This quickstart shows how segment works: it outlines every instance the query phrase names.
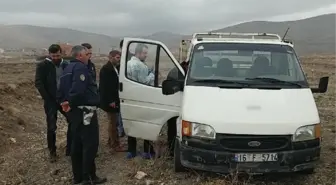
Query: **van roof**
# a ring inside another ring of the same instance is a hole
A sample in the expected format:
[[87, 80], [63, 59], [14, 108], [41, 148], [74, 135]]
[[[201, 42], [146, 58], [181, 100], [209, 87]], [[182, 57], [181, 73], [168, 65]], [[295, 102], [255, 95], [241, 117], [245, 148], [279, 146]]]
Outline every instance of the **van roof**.
[[210, 32], [208, 33], [194, 33], [191, 40], [190, 41], [192, 45], [194, 45], [200, 43], [212, 43], [210, 42], [217, 43], [249, 43], [268, 44], [272, 44], [287, 45], [293, 47], [293, 43], [283, 40], [278, 34], [268, 33], [244, 33], [222, 32]]
[[227, 39], [220, 38], [216, 39], [211, 39], [193, 40], [192, 39], [191, 44], [194, 45], [201, 43], [240, 43], [263, 44], [271, 44], [286, 45], [292, 47], [293, 47], [293, 44], [281, 41], [273, 40], [262, 39], [258, 40], [244, 39]]

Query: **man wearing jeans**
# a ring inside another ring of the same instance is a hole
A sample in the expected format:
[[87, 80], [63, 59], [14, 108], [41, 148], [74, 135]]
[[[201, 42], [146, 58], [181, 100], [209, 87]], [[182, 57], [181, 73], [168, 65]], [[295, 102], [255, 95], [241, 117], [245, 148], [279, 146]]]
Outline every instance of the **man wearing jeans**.
[[[68, 64], [67, 62], [63, 61], [62, 56], [62, 50], [59, 44], [53, 44], [48, 48], [49, 56], [42, 61], [37, 64], [35, 78], [35, 86], [39, 92], [44, 101], [44, 108], [46, 116], [47, 128], [47, 139], [48, 147], [50, 154], [50, 162], [56, 162], [56, 138], [57, 120], [57, 116], [58, 112], [62, 113], [66, 118], [65, 114], [62, 110], [61, 107], [57, 101], [57, 92], [59, 88], [60, 77], [63, 71]], [[66, 152], [66, 156], [70, 156], [71, 142], [71, 138], [70, 125], [68, 119], [67, 119], [68, 123], [67, 141]]]

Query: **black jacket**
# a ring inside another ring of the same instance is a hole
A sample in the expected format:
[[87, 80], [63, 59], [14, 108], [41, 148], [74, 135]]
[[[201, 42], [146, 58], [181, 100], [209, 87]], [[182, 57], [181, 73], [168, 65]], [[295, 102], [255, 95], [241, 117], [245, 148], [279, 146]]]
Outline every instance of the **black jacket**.
[[90, 74], [91, 75], [92, 75], [93, 80], [96, 81], [96, 75], [97, 77], [96, 72], [96, 68], [94, 63], [90, 60], [89, 59], [87, 67], [89, 68]]
[[[100, 71], [99, 78], [99, 89], [100, 97], [101, 103], [100, 101], [100, 106], [104, 111], [109, 112], [119, 112], [120, 110], [119, 88], [119, 78], [117, 73], [112, 63], [109, 62], [102, 66], [102, 67]], [[108, 105], [112, 103], [116, 103], [116, 108], [113, 108]]]
[[[56, 71], [55, 66], [50, 59], [46, 58], [46, 59], [38, 63], [36, 67], [35, 80], [35, 86], [39, 92], [45, 102], [50, 103], [57, 103], [56, 97], [57, 95]], [[63, 61], [60, 64], [64, 70], [68, 63]]]

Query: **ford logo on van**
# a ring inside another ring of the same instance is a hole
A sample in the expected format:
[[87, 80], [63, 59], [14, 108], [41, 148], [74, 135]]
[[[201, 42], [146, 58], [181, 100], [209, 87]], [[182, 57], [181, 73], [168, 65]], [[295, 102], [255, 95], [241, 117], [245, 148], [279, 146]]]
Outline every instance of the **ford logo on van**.
[[261, 145], [262, 144], [258, 141], [250, 141], [249, 143], [248, 141], [248, 146], [253, 147], [257, 147]]

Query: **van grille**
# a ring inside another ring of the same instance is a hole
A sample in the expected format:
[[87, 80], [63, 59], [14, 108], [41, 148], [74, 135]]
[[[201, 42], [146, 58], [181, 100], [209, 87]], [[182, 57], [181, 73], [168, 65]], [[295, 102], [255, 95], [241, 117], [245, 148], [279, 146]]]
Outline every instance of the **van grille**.
[[291, 149], [291, 136], [277, 136], [271, 135], [273, 136], [263, 135], [233, 135], [221, 134], [217, 134], [217, 138], [221, 146], [222, 147], [226, 150], [233, 151], [247, 152], [266, 151], [278, 151], [282, 150]]

